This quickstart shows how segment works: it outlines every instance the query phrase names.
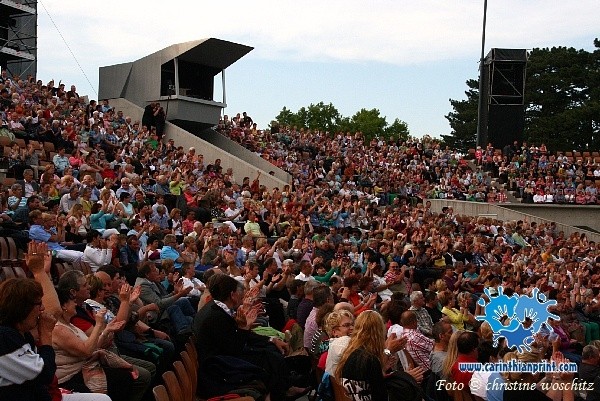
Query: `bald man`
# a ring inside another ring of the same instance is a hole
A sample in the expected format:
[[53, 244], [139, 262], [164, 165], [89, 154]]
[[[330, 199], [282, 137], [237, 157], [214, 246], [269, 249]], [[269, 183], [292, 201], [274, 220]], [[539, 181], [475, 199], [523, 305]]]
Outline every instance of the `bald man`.
[[430, 361], [430, 355], [434, 346], [434, 341], [430, 338], [427, 337], [418, 330], [418, 326], [417, 317], [414, 311], [409, 310], [402, 313], [401, 318], [401, 324], [404, 329], [403, 333], [407, 338], [406, 350], [418, 366], [428, 370], [431, 368]]

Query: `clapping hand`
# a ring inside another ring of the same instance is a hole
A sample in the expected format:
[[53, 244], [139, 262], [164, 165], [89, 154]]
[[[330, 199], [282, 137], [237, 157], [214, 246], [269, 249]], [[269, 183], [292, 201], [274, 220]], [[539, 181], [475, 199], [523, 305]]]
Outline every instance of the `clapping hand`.
[[106, 324], [105, 315], [106, 317], [107, 309], [105, 308], [103, 308], [99, 310], [94, 314], [96, 325], [105, 326]]
[[[555, 362], [557, 366], [564, 365], [570, 362], [560, 351], [557, 351], [552, 354], [551, 360]], [[557, 378], [560, 380], [564, 381], [568, 381], [572, 379], [574, 375], [572, 372], [562, 372], [560, 373], [555, 373], [555, 377], [558, 376]]]
[[398, 357], [396, 353], [394, 353], [386, 359], [384, 367], [384, 372], [387, 372], [391, 370], [395, 370], [396, 367], [398, 363]]
[[110, 249], [114, 249], [118, 242], [118, 238], [116, 235], [112, 235], [109, 239], [108, 243], [107, 244], [107, 248]]
[[194, 287], [190, 286], [184, 288], [183, 285], [183, 279], [181, 278], [175, 282], [174, 286], [174, 290], [176, 294], [182, 296], [186, 296], [190, 293], [193, 288]]
[[239, 328], [243, 329], [248, 330], [252, 328], [257, 318], [262, 311], [262, 304], [259, 303], [249, 308], [244, 307], [243, 305], [237, 309], [235, 319]]
[[138, 286], [133, 287], [133, 289], [130, 294], [129, 301], [130, 304], [134, 303], [138, 300], [141, 293], [141, 286], [138, 285]]
[[106, 332], [111, 333], [121, 330], [124, 326], [126, 321], [122, 320], [118, 320], [114, 319], [109, 323], [108, 323], [105, 329]]
[[377, 295], [378, 294], [374, 293], [370, 295], [366, 301], [365, 306], [365, 307], [370, 308], [372, 308], [375, 303], [377, 299]]
[[52, 340], [52, 333], [56, 323], [56, 318], [52, 315], [46, 312], [42, 312], [39, 317], [37, 328], [40, 341], [44, 344], [51, 344]]
[[399, 337], [394, 333], [392, 333], [386, 340], [385, 344], [385, 348], [390, 350], [393, 353], [397, 352], [405, 348], [407, 342], [407, 338], [404, 336]]
[[258, 286], [254, 286], [254, 287], [247, 291], [244, 296], [243, 301], [243, 307], [247, 310], [248, 310], [252, 307], [257, 304], [258, 295], [260, 291], [260, 289]]
[[419, 384], [423, 381], [423, 376], [425, 372], [425, 371], [424, 367], [420, 367], [418, 366], [413, 368], [406, 371], [406, 373], [407, 373], [413, 377]]
[[181, 280], [174, 280], [174, 292], [176, 293], [180, 292], [183, 288], [183, 279], [179, 279]]

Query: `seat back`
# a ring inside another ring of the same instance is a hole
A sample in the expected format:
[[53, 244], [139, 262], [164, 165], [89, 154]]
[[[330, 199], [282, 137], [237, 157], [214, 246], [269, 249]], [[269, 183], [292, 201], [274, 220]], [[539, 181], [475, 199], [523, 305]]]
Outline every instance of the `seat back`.
[[175, 361], [173, 364], [173, 368], [181, 386], [184, 401], [194, 401], [194, 393], [192, 392], [192, 388], [191, 379], [192, 381], [191, 373], [185, 369], [184, 364], [180, 361]]
[[8, 245], [5, 237], [0, 237], [0, 262], [2, 262], [2, 265], [10, 265], [10, 258]]
[[153, 388], [153, 393], [155, 401], [171, 401], [171, 400], [164, 385], [158, 385]]
[[185, 348], [189, 355], [192, 360], [196, 362], [197, 365], [198, 361], [198, 356], [196, 348], [194, 342], [193, 344], [193, 339], [190, 339], [190, 341], [186, 341]]
[[196, 394], [197, 385], [198, 379], [198, 366], [196, 361], [192, 361], [187, 351], [182, 351], [180, 354], [182, 362], [186, 371], [187, 371], [189, 376], [191, 380], [191, 388], [192, 394]]
[[19, 253], [14, 239], [13, 237], [5, 237], [5, 238], [7, 242], [9, 254], [9, 258], [12, 260], [18, 261], [19, 257]]
[[163, 373], [162, 377], [169, 395], [170, 401], [186, 401], [183, 396], [182, 390], [181, 386], [177, 377], [173, 371], [168, 371]]
[[0, 266], [0, 282], [11, 278], [15, 278], [17, 277], [12, 267], [10, 266]]

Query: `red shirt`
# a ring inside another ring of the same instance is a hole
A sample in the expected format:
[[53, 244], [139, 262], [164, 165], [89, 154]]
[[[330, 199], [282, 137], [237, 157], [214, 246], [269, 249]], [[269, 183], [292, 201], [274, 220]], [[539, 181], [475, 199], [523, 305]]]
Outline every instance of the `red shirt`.
[[478, 363], [477, 359], [469, 356], [462, 355], [458, 355], [457, 361], [453, 365], [451, 370], [451, 374], [452, 378], [456, 383], [460, 383], [464, 384], [464, 386], [468, 388], [471, 379], [474, 372], [463, 372], [459, 370], [459, 364], [464, 362], [469, 363]]
[[192, 232], [193, 230], [194, 225], [196, 221], [194, 220], [185, 219], [182, 223], [182, 230], [184, 235], [186, 235]]

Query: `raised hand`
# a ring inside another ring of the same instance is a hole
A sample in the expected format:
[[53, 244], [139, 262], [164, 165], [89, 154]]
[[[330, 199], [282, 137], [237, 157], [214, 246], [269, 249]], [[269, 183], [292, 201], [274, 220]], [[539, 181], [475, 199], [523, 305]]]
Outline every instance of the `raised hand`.
[[132, 287], [127, 283], [123, 283], [125, 284], [122, 284], [119, 290], [119, 298], [121, 302], [128, 302], [132, 291]]
[[130, 303], [134, 303], [138, 300], [141, 293], [141, 285], [140, 287], [139, 285], [134, 287], [130, 294], [129, 301]]
[[[25, 261], [30, 271], [34, 274], [42, 272], [49, 272], [51, 264], [51, 255], [49, 255], [47, 243], [38, 242], [34, 241], [30, 241], [28, 245], [28, 250], [25, 256]], [[45, 260], [49, 258], [49, 261]]]

